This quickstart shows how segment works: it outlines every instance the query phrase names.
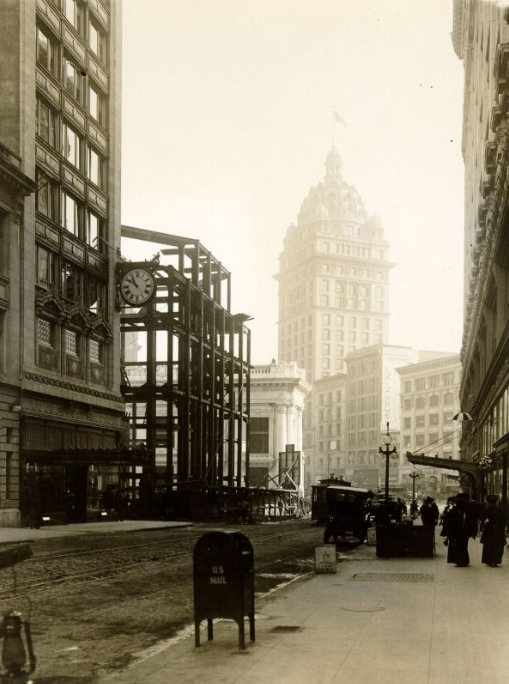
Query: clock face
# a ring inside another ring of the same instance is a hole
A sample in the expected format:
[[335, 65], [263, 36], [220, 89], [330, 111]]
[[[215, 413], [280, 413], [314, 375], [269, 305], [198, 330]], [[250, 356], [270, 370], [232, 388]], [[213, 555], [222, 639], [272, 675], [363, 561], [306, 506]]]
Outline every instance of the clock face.
[[126, 302], [134, 306], [141, 306], [148, 302], [155, 293], [155, 281], [153, 275], [147, 270], [135, 268], [129, 271], [122, 277], [120, 288], [121, 295]]

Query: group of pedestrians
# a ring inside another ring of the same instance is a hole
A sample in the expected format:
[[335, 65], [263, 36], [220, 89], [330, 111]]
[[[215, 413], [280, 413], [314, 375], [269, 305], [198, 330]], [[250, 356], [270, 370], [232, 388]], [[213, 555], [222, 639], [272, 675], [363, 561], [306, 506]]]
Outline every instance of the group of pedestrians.
[[458, 567], [467, 567], [470, 562], [468, 547], [469, 539], [474, 539], [481, 533], [480, 541], [483, 546], [482, 557], [482, 563], [492, 567], [497, 567], [501, 564], [506, 542], [506, 527], [504, 511], [498, 505], [498, 496], [494, 494], [486, 495], [486, 506], [471, 502], [468, 494], [462, 492], [449, 499], [440, 520], [442, 526], [440, 535], [444, 538], [444, 543], [447, 547], [447, 563], [453, 563]]

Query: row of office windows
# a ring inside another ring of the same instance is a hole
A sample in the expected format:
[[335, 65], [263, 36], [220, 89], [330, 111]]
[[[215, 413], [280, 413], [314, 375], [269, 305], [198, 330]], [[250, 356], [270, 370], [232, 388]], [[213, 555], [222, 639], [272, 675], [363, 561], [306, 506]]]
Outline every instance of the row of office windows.
[[38, 318], [37, 323], [37, 352], [36, 363], [39, 367], [59, 373], [63, 373], [76, 378], [90, 380], [102, 385], [106, 384], [106, 355], [107, 343], [103, 340], [83, 335], [80, 331], [60, 325], [53, 321], [42, 318]]
[[61, 115], [42, 99], [38, 98], [37, 102], [36, 123], [36, 130], [38, 137], [55, 150], [59, 151], [63, 158], [72, 165], [103, 191], [107, 190], [107, 159], [77, 128], [64, 119]]
[[[344, 296], [369, 300], [372, 294], [379, 298], [383, 298], [386, 294], [383, 286], [374, 287], [352, 283], [347, 283], [342, 281], [330, 279], [322, 279], [320, 291], [323, 294], [328, 294], [333, 292], [337, 295], [343, 297]], [[306, 284], [294, 288], [283, 295], [283, 301], [289, 303], [302, 300], [309, 294], [313, 293], [315, 289], [315, 285], [312, 280]]]
[[[327, 437], [333, 437], [341, 434], [341, 423], [324, 423], [319, 425], [318, 433], [320, 438]], [[338, 450], [340, 447], [340, 440], [331, 441], [331, 445], [332, 444], [336, 443]]]
[[[363, 317], [359, 318], [355, 316], [350, 316], [347, 321], [350, 328], [355, 329], [359, 327], [363, 330], [369, 330], [372, 328], [378, 331], [383, 330], [383, 321], [380, 319], [372, 319], [368, 317]], [[345, 317], [341, 315], [335, 316], [336, 330], [344, 325]], [[331, 323], [331, 314], [322, 314], [322, 324], [328, 327]], [[322, 335], [323, 339], [329, 339], [331, 329], [326, 327], [322, 328]]]
[[[44, 319], [38, 319], [38, 343], [42, 345], [54, 348], [58, 345], [57, 341], [58, 337], [57, 333], [60, 328], [54, 323]], [[72, 356], [79, 357], [83, 354], [85, 338], [76, 331], [65, 328], [63, 332], [64, 349], [65, 353]], [[88, 357], [91, 363], [100, 364], [104, 364], [104, 351], [105, 347], [104, 342], [99, 340], [90, 338], [86, 345], [88, 352]]]
[[[291, 344], [282, 344], [282, 355], [286, 358], [291, 358], [297, 361], [299, 367], [307, 369], [307, 378], [310, 382], [312, 378], [311, 374], [314, 365], [311, 346], [308, 344], [307, 355], [304, 347], [299, 348], [296, 343], [293, 347]], [[321, 362], [322, 371], [343, 371], [346, 365], [344, 360], [344, 356], [338, 356], [334, 357], [322, 357]], [[343, 347], [345, 354], [356, 351], [355, 345]], [[330, 372], [322, 372], [321, 375], [325, 377], [330, 375]]]
[[[69, 303], [79, 303], [91, 313], [107, 318], [108, 306], [108, 292], [107, 283], [81, 268], [69, 260], [45, 247], [38, 244], [37, 248], [35, 280], [39, 288], [53, 292]], [[4, 317], [3, 312], [1, 318], [0, 370], [4, 367], [5, 351]], [[48, 344], [54, 344], [54, 336], [47, 337], [47, 331], [50, 323], [46, 321], [40, 324], [39, 332], [41, 341], [44, 338]], [[0, 257], [7, 253], [3, 246], [3, 222], [0, 221]], [[93, 358], [97, 356], [95, 352], [96, 347], [93, 342], [91, 346]], [[6, 264], [0, 259], [0, 271], [4, 269]]]
[[311, 294], [306, 298], [299, 299], [298, 297], [290, 302], [283, 299], [281, 307], [283, 315], [289, 316], [296, 312], [304, 306], [311, 307], [318, 305], [325, 307], [333, 307], [337, 309], [343, 309], [364, 311], [368, 312], [373, 311], [383, 312], [385, 309], [385, 305], [383, 301], [379, 300], [372, 302], [368, 299], [351, 297], [333, 296], [326, 294], [321, 294], [315, 300]]
[[[344, 309], [366, 311], [374, 311], [383, 312], [385, 308], [383, 301], [376, 301], [372, 303], [367, 299], [358, 299], [356, 298], [331, 296], [322, 294], [320, 295], [318, 303], [322, 306], [327, 307], [333, 307], [339, 309]], [[292, 310], [291, 306], [286, 309]], [[312, 303], [310, 299], [310, 304]]]
[[[349, 398], [348, 407], [349, 412], [352, 414], [364, 412], [370, 410], [376, 410], [379, 400], [376, 394], [371, 394], [370, 396], [361, 396], [357, 398]], [[369, 391], [375, 393], [376, 391], [377, 380], [373, 379], [368, 383], [370, 384]], [[357, 393], [352, 386], [350, 390], [352, 396], [355, 397]], [[367, 391], [364, 388], [364, 393]]]
[[[325, 341], [332, 339], [333, 329], [336, 329], [336, 337], [338, 332], [344, 330], [345, 324], [352, 329], [356, 329], [359, 327], [363, 330], [368, 330], [373, 329], [379, 332], [383, 331], [383, 320], [379, 318], [375, 318], [351, 316], [346, 317], [342, 314], [338, 314], [322, 313], [321, 319], [322, 331], [322, 339]], [[313, 331], [313, 316], [309, 315], [306, 323], [306, 319], [302, 318], [281, 326], [281, 333], [289, 336], [294, 333], [307, 329], [308, 339], [312, 339]], [[334, 324], [334, 328], [330, 327]]]
[[46, 290], [53, 292], [69, 303], [79, 303], [90, 312], [107, 318], [108, 306], [107, 283], [60, 255], [57, 254], [45, 247], [37, 245], [37, 261], [36, 282], [38, 286]]
[[[373, 394], [377, 392], [380, 382], [380, 378], [376, 377], [368, 377], [368, 378], [349, 383], [348, 393], [352, 397], [356, 397], [365, 398], [365, 395], [369, 394]], [[354, 410], [354, 407], [351, 409]]]
[[324, 293], [334, 292], [339, 295], [345, 295], [354, 297], [369, 298], [372, 293], [374, 293], [376, 297], [383, 298], [385, 295], [385, 291], [383, 286], [377, 286], [376, 288], [372, 288], [369, 286], [352, 283], [345, 283], [341, 281], [329, 279], [322, 279], [321, 284], [321, 292]]
[[434, 394], [428, 397], [404, 398], [403, 401], [403, 410], [408, 411], [414, 409], [424, 409], [428, 407], [439, 407], [440, 405], [453, 406], [457, 401], [456, 395], [453, 392], [449, 391], [440, 396], [439, 394]]
[[[322, 371], [338, 370], [343, 370], [345, 367], [344, 356], [338, 356], [333, 358], [327, 357], [322, 357], [321, 364]], [[356, 351], [356, 347], [354, 346], [346, 347], [345, 350], [346, 354], [351, 352]], [[324, 378], [328, 374], [323, 373]]]
[[384, 273], [381, 271], [374, 271], [363, 268], [358, 268], [351, 266], [344, 266], [340, 264], [334, 264], [322, 263], [320, 266], [320, 271], [322, 274], [333, 275], [348, 275], [348, 276], [361, 278], [366, 280], [371, 279], [375, 279], [380, 281], [384, 280]]
[[340, 420], [342, 415], [341, 406], [336, 406], [335, 409], [331, 408], [320, 408], [319, 413], [319, 420], [322, 422], [330, 422], [334, 420]]
[[103, 253], [107, 250], [107, 222], [93, 210], [81, 199], [66, 189], [62, 189], [58, 183], [40, 174], [37, 180], [40, 184], [36, 194], [36, 209], [43, 215], [86, 243], [91, 247]]
[[[378, 333], [376, 334], [366, 332], [358, 333], [355, 331], [349, 331], [347, 335], [347, 339], [346, 341], [354, 345], [359, 344], [363, 346], [367, 346], [371, 344], [377, 344], [382, 343], [382, 335]], [[322, 343], [322, 355], [325, 357], [331, 355], [331, 351], [332, 345], [328, 343]], [[334, 349], [336, 356], [344, 357], [344, 345], [334, 345]], [[336, 335], [336, 339], [343, 341], [345, 335], [341, 334], [339, 338]]]
[[317, 240], [317, 252], [329, 254], [335, 254], [352, 257], [357, 257], [365, 259], [373, 259], [382, 260], [386, 257], [383, 249], [372, 249], [364, 247], [345, 244], [340, 241], [331, 241]]
[[387, 278], [383, 271], [368, 269], [364, 267], [357, 267], [340, 263], [324, 263], [322, 259], [308, 268], [299, 267], [299, 260], [294, 255], [290, 259], [283, 254], [281, 261], [281, 274], [287, 269], [292, 267], [298, 271], [287, 280], [289, 281], [283, 283], [285, 289], [294, 288], [295, 281], [308, 280], [314, 282], [316, 276], [321, 274], [336, 277], [345, 277], [358, 278], [364, 281], [373, 281], [386, 282]]
[[[341, 457], [329, 457], [331, 458], [318, 457], [316, 465], [319, 470], [323, 469], [327, 466], [329, 468], [334, 467], [338, 468], [341, 467]], [[330, 474], [327, 472], [322, 474], [325, 476]]]
[[403, 418], [403, 430], [422, 429], [434, 426], [439, 426], [441, 421], [444, 424], [448, 424], [452, 421], [452, 416], [450, 411], [441, 414], [437, 413], [431, 413], [427, 415], [423, 414], [412, 417], [407, 416]]
[[[91, 80], [82, 67], [78, 66], [72, 57], [65, 54], [61, 60], [55, 61], [53, 52], [45, 50], [44, 46], [48, 40], [42, 29], [38, 28], [37, 33], [38, 38], [37, 61], [38, 65], [44, 67], [62, 86], [65, 92], [73, 98], [80, 106], [85, 107], [89, 115], [103, 128], [107, 129], [107, 96], [98, 84]], [[51, 109], [47, 117], [50, 118]], [[50, 120], [47, 127], [51, 126]]]
[[[63, 17], [84, 42], [88, 48], [102, 64], [107, 65], [108, 57], [108, 38], [107, 33], [100, 23], [82, 2], [78, 0], [63, 0], [63, 6], [58, 7], [63, 13]], [[50, 72], [54, 69], [59, 57], [59, 42], [47, 27], [38, 27], [37, 42], [38, 56], [41, 52], [41, 61], [45, 56]]]
[[427, 389], [432, 389], [444, 386], [451, 386], [459, 383], [459, 369], [457, 374], [453, 371], [449, 371], [441, 374], [437, 374], [425, 377], [417, 378], [412, 381], [408, 380], [404, 381], [404, 392], [408, 394], [414, 391], [423, 391]]
[[339, 297], [333, 297], [326, 295], [320, 295], [315, 299], [310, 295], [308, 298], [301, 301], [296, 301], [289, 304], [281, 303], [281, 315], [285, 317], [290, 317], [297, 314], [304, 308], [311, 308], [317, 306], [332, 308], [339, 310], [359, 311], [368, 312], [385, 312], [385, 307], [384, 302], [380, 301], [372, 302], [366, 299], [347, 298]]
[[338, 390], [334, 391], [322, 392], [319, 395], [319, 406], [328, 405], [332, 405], [332, 401], [340, 402], [342, 399], [342, 390]]
[[356, 427], [350, 427], [351, 432], [348, 433], [348, 447], [353, 448], [367, 446], [365, 445], [379, 444], [380, 440], [380, 433], [378, 429], [372, 430], [360, 430]]

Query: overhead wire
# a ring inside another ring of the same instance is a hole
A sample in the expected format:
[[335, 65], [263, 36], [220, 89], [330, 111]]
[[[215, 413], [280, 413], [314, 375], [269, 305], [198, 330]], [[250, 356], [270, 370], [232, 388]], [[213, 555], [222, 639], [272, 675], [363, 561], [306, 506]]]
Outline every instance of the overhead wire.
[[461, 427], [448, 434], [438, 439], [433, 441], [422, 447], [421, 447], [412, 453], [416, 454], [426, 449], [428, 451], [421, 454], [422, 455], [428, 454], [432, 451], [439, 447], [444, 445], [453, 440], [455, 436], [461, 432]]

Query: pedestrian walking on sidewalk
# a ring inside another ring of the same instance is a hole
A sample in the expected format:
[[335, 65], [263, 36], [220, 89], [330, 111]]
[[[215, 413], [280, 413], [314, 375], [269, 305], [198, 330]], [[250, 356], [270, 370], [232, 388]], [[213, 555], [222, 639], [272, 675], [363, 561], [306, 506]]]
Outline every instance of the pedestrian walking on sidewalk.
[[469, 565], [470, 561], [468, 549], [468, 545], [469, 539], [477, 537], [478, 527], [478, 520], [477, 515], [473, 508], [471, 507], [468, 494], [464, 493], [459, 493], [455, 498], [455, 506], [450, 511], [445, 519], [442, 533], [446, 538], [446, 545], [448, 546], [447, 563], [453, 563], [458, 567], [465, 567]]
[[[439, 519], [439, 523], [442, 527], [444, 524], [444, 522], [450, 512], [454, 506], [454, 497], [448, 497], [446, 505], [441, 514]], [[441, 536], [445, 536], [442, 530], [441, 535]]]
[[440, 513], [438, 508], [433, 498], [428, 496], [421, 507], [419, 512], [422, 522], [423, 526], [437, 527], [438, 522]]
[[483, 545], [482, 558], [482, 563], [492, 567], [498, 567], [501, 563], [506, 543], [505, 534], [505, 525], [504, 512], [497, 504], [498, 500], [498, 496], [494, 494], [490, 494], [486, 498], [487, 505], [482, 516], [481, 523], [482, 532], [480, 541]]
[[397, 498], [397, 500], [395, 510], [396, 521], [397, 523], [401, 523], [403, 516], [407, 516], [407, 507], [405, 503], [401, 498]]

